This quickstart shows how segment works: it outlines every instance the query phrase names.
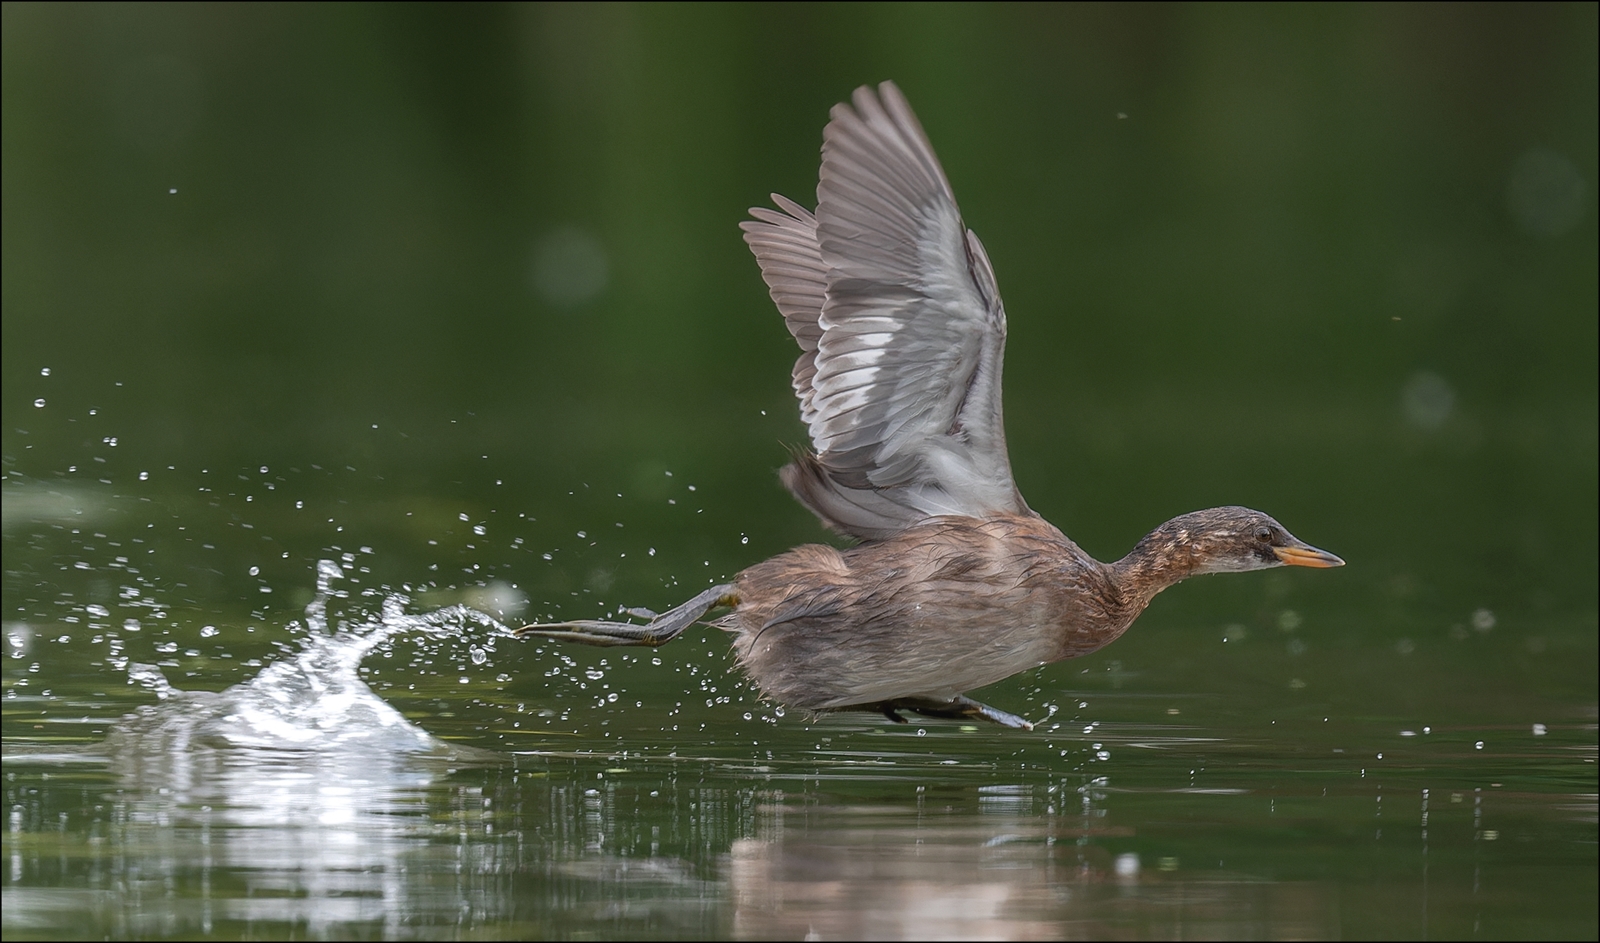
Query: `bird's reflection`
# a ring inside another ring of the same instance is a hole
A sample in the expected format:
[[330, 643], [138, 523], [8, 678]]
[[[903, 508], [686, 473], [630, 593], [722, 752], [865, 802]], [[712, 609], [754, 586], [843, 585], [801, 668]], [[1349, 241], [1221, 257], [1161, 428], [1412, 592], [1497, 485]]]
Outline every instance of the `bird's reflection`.
[[1136, 853], [1111, 853], [1104, 841], [1132, 837], [1129, 831], [1102, 824], [1100, 816], [1041, 816], [1021, 808], [985, 808], [976, 815], [923, 815], [886, 827], [878, 809], [852, 823], [849, 809], [768, 811], [776, 827], [769, 836], [735, 841], [728, 860], [728, 895], [732, 908], [732, 934], [738, 938], [875, 939], [1101, 939], [1118, 937], [1327, 939], [1337, 936], [1337, 913], [1328, 888], [1319, 884], [1258, 881], [1234, 873], [1181, 871], [1173, 860], [1145, 868]]

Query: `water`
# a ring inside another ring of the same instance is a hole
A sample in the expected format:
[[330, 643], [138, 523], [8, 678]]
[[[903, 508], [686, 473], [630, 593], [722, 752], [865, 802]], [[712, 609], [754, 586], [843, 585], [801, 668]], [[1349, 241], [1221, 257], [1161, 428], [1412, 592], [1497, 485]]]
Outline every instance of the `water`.
[[[284, 644], [219, 692], [178, 690], [163, 672], [193, 674], [117, 656], [52, 690], [24, 694], [41, 676], [68, 675], [42, 638], [13, 639], [5, 701], [7, 935], [421, 937], [494, 935], [644, 937], [1182, 936], [1256, 938], [1582, 936], [1590, 916], [1575, 903], [1594, 882], [1594, 708], [1531, 702], [1517, 723], [1465, 723], [1361, 711], [1286, 684], [1265, 720], [1259, 704], [1183, 686], [1179, 667], [1154, 659], [1136, 672], [1119, 659], [1076, 670], [1070, 662], [997, 687], [996, 701], [1026, 703], [1040, 727], [1032, 734], [952, 723], [893, 724], [866, 714], [805, 718], [761, 702], [730, 677], [716, 638], [638, 656], [531, 646], [508, 638], [502, 621], [464, 605], [419, 610], [404, 598], [340, 590], [357, 567], [322, 561], [305, 615], [273, 632]], [[92, 625], [99, 647], [127, 652], [132, 637], [172, 630]]]
[[[534, 6], [480, 8], [5, 5], [1, 437], [0, 701], [6, 824], [0, 835], [0, 930], [9, 938], [1584, 938], [1600, 936], [1596, 764], [1600, 730], [1595, 170], [1595, 6], [1282, 8]], [[1033, 732], [859, 714], [812, 717], [762, 701], [734, 672], [723, 633], [697, 628], [662, 650], [599, 650], [512, 639], [508, 626], [669, 608], [759, 559], [825, 535], [774, 481], [786, 444], [804, 441], [788, 382], [794, 351], [735, 226], [769, 191], [808, 194], [827, 106], [884, 77], [907, 90], [996, 269], [1007, 306], [1006, 423], [1016, 477], [1029, 503], [1100, 559], [1117, 558], [1161, 520], [1205, 506], [1249, 504], [1349, 565], [1207, 577], [1165, 591], [1125, 637], [1093, 656], [1024, 673], [976, 695], [1038, 724]]]

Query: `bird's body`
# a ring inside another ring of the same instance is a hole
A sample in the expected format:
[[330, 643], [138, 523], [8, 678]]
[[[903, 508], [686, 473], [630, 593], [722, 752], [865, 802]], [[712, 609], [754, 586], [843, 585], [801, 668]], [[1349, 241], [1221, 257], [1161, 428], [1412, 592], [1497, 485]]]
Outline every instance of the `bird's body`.
[[[901, 533], [903, 539], [869, 542], [843, 550], [809, 544], [746, 569], [732, 583], [740, 605], [715, 624], [736, 632], [735, 649], [740, 664], [767, 694], [786, 704], [817, 710], [890, 702], [907, 695], [946, 700], [1036, 666], [1097, 649], [1123, 633], [1144, 602], [1124, 597], [1111, 573], [1042, 518], [1012, 516], [987, 519], [953, 516], [932, 519]], [[947, 637], [963, 640], [956, 650], [939, 642]], [[790, 668], [799, 663], [810, 667], [802, 676]], [[847, 623], [849, 631], [830, 630]]]
[[811, 711], [877, 710], [898, 721], [901, 709], [938, 717], [975, 717], [1026, 729], [1028, 721], [968, 699], [964, 693], [1044, 663], [1087, 654], [1119, 637], [1159, 591], [1191, 575], [1284, 565], [1337, 566], [1343, 561], [1297, 540], [1266, 514], [1227, 506], [1179, 516], [1151, 532], [1122, 561], [1101, 564], [1026, 506], [1012, 478], [1004, 438], [999, 384], [1007, 325], [992, 268], [979, 240], [963, 224], [941, 167], [911, 109], [893, 83], [857, 90], [851, 105], [836, 105], [825, 134], [816, 213], [774, 194], [779, 211], [757, 208], [743, 228], [776, 304], [801, 350], [792, 379], [814, 447], [781, 471], [785, 486], [828, 527], [862, 542], [844, 550], [808, 544], [757, 564], [644, 625], [587, 620], [525, 627], [520, 633], [597, 645], [663, 645], [716, 607], [732, 610], [712, 623], [733, 633], [737, 661], [766, 697]]

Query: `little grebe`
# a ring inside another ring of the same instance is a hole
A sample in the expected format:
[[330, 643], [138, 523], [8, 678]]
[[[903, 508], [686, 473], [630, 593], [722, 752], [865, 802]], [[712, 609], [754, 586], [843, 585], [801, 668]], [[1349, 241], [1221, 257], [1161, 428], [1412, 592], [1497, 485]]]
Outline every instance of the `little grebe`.
[[737, 661], [767, 698], [810, 711], [871, 710], [903, 723], [900, 709], [941, 718], [978, 718], [1029, 730], [1029, 721], [965, 697], [965, 693], [1035, 666], [1093, 652], [1120, 636], [1159, 591], [1190, 576], [1291, 565], [1332, 568], [1344, 561], [1295, 538], [1267, 514], [1236, 506], [1184, 514], [1159, 526], [1115, 564], [1099, 563], [1026, 505], [1012, 478], [1002, 429], [1001, 372], [1006, 321], [991, 265], [977, 236], [964, 227], [946, 177], [910, 105], [891, 81], [834, 107], [825, 128], [816, 213], [774, 193], [779, 211], [757, 207], [742, 226], [774, 301], [801, 349], [792, 380], [814, 448], [780, 471], [786, 487], [828, 527], [862, 541], [849, 549], [807, 544], [757, 564], [661, 616], [635, 609], [646, 624], [586, 620], [525, 626], [517, 633], [601, 646], [663, 646], [716, 607], [732, 609], [710, 624], [734, 633]]

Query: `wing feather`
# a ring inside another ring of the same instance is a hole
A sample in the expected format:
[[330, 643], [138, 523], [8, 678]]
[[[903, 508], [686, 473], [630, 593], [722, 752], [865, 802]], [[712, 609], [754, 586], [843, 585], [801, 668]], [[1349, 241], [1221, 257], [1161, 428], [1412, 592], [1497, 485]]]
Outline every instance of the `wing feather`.
[[815, 452], [801, 454], [782, 472], [785, 485], [828, 526], [863, 539], [881, 539], [935, 515], [1031, 514], [1013, 482], [1005, 446], [1000, 389], [1006, 320], [989, 259], [976, 235], [964, 227], [945, 174], [910, 106], [893, 82], [857, 89], [851, 103], [834, 106], [825, 133], [816, 212], [774, 193], [775, 210], [755, 207], [742, 227], [775, 302], [802, 351], [791, 375]]

